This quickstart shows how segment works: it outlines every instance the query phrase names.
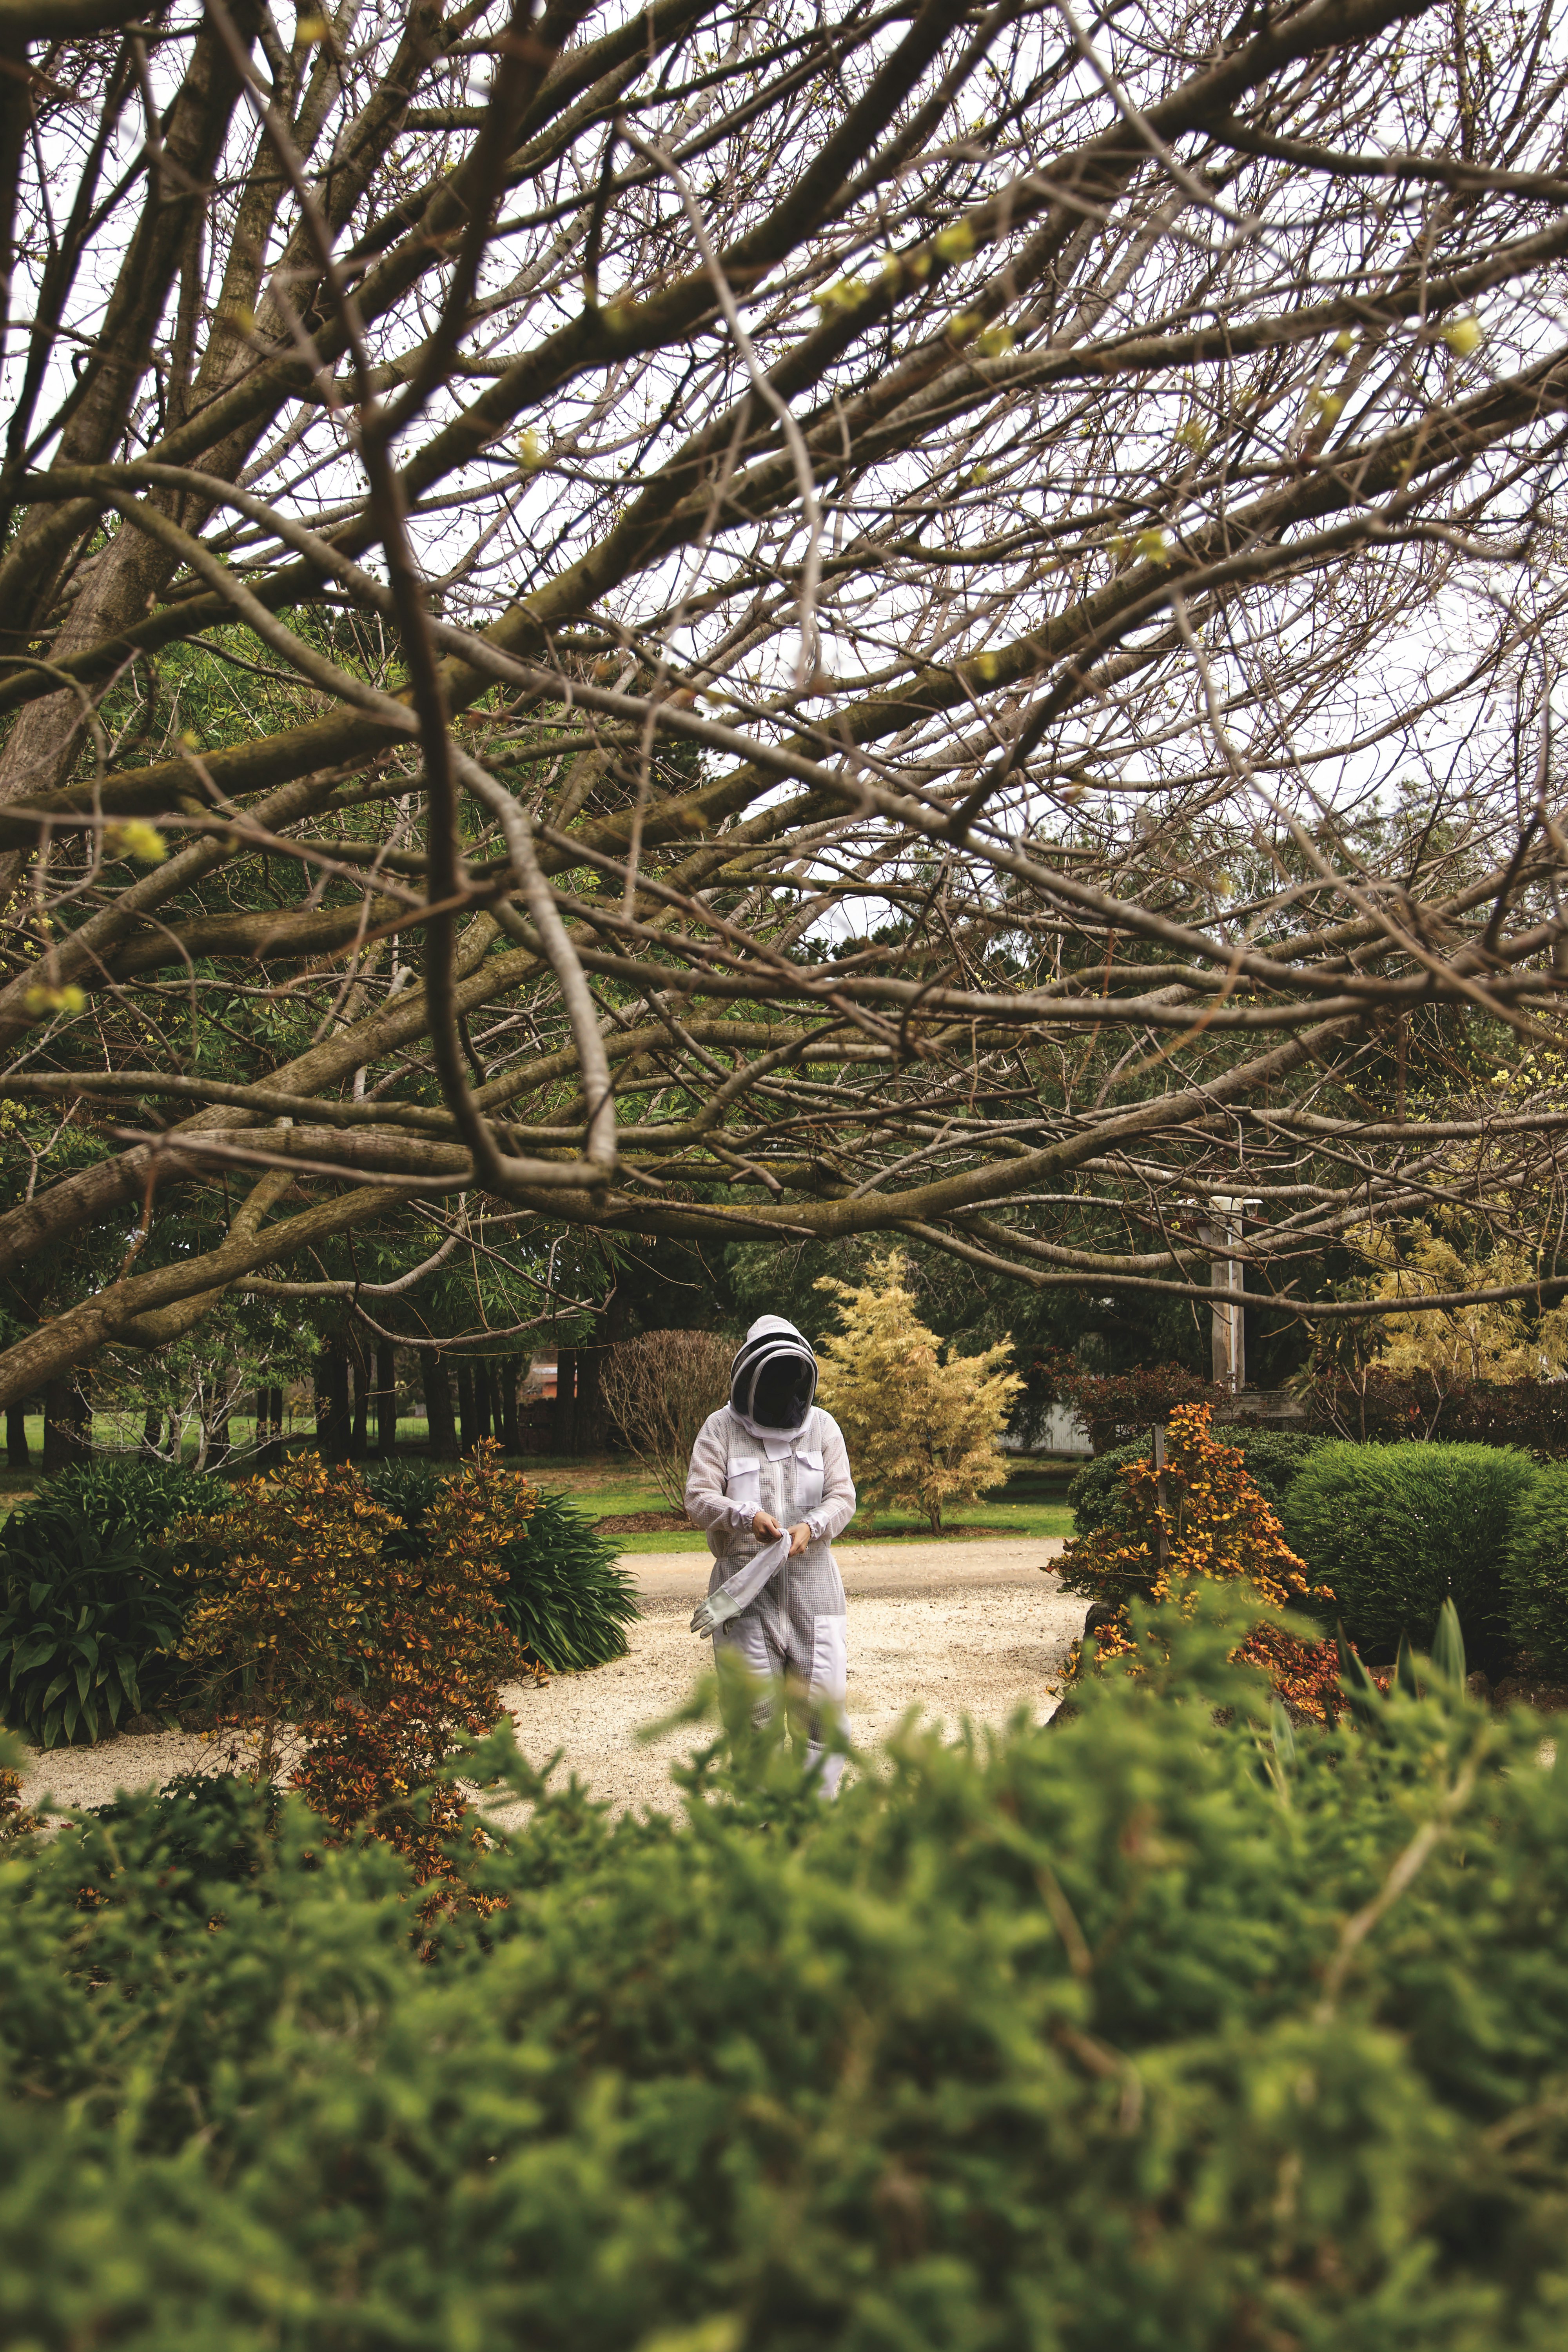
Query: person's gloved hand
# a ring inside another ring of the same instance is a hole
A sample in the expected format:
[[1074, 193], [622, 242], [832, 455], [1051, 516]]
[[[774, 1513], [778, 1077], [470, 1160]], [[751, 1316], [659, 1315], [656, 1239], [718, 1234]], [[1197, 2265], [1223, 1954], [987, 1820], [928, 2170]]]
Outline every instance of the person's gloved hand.
[[721, 1588], [703, 1599], [699, 1604], [690, 1622], [690, 1630], [703, 1638], [708, 1638], [720, 1627], [740, 1614], [742, 1606]]

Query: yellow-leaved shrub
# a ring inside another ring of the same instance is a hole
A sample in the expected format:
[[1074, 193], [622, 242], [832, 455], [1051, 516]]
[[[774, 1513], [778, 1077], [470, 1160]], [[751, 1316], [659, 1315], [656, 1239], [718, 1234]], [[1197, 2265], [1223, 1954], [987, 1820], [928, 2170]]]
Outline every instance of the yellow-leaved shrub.
[[869, 1279], [858, 1286], [826, 1277], [816, 1286], [837, 1298], [841, 1329], [818, 1342], [819, 1401], [842, 1427], [859, 1493], [872, 1510], [900, 1505], [921, 1510], [934, 1533], [941, 1533], [943, 1507], [969, 1503], [1005, 1482], [1009, 1466], [997, 1441], [1024, 1381], [1004, 1368], [1012, 1351], [1009, 1339], [972, 1356], [953, 1354], [917, 1317], [903, 1257], [897, 1252], [871, 1262]]

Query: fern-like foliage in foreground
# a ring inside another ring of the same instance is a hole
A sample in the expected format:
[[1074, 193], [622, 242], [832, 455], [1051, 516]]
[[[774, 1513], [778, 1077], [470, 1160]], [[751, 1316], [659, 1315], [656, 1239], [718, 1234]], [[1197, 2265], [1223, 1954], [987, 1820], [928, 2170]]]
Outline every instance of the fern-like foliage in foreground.
[[430, 1925], [407, 1866], [376, 1840], [334, 1849], [296, 1800], [275, 1821], [242, 1792], [132, 1801], [0, 1865], [0, 2305], [10, 2341], [164, 2352], [377, 2352], [408, 2345], [611, 2352], [801, 2352], [894, 2346], [969, 2352], [1225, 2352], [1289, 2345], [1343, 2352], [1544, 2352], [1560, 2342], [1568, 2271], [1561, 2184], [1568, 2146], [1568, 1916], [1560, 1897], [1568, 1783], [1524, 1712], [1499, 1719], [1465, 1698], [1459, 1654], [1408, 1659], [1386, 1698], [1367, 1685], [1335, 1732], [1292, 1731], [1258, 1674], [1226, 1664], [1226, 1586], [1213, 1584], [1190, 1618], [1131, 1604], [1142, 1672], [1090, 1680], [1071, 1725], [946, 1747], [910, 1729], [829, 1809], [765, 1743], [742, 1780], [715, 1750], [690, 1769], [686, 1818], [612, 1823], [576, 1790], [552, 1794], [498, 1742], [463, 1766], [531, 1801], [530, 1824], [460, 1858], [479, 1905]]

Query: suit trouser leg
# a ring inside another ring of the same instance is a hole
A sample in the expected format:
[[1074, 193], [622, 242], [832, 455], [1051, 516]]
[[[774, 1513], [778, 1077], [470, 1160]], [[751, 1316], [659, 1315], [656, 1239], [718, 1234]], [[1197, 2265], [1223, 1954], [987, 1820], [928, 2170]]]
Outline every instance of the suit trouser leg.
[[732, 1741], [766, 1728], [775, 1716], [785, 1676], [785, 1654], [772, 1640], [760, 1617], [750, 1610], [716, 1630], [713, 1639], [721, 1718]]
[[824, 1613], [813, 1619], [810, 1661], [805, 1691], [807, 1719], [806, 1767], [819, 1770], [824, 1796], [836, 1797], [846, 1760], [842, 1753], [825, 1754], [825, 1742], [830, 1727], [847, 1728], [845, 1708], [847, 1687], [847, 1615]]
[[[763, 1730], [774, 1719], [781, 1694], [786, 1694], [791, 1735], [805, 1750], [806, 1768], [819, 1772], [824, 1795], [836, 1796], [844, 1768], [844, 1756], [826, 1753], [829, 1727], [846, 1727], [847, 1619], [836, 1575], [832, 1592], [811, 1592], [803, 1578], [778, 1595], [768, 1622], [758, 1609], [749, 1609], [715, 1632], [714, 1647], [721, 1715], [731, 1739]], [[814, 1604], [818, 1598], [838, 1601], [838, 1607], [820, 1612]]]

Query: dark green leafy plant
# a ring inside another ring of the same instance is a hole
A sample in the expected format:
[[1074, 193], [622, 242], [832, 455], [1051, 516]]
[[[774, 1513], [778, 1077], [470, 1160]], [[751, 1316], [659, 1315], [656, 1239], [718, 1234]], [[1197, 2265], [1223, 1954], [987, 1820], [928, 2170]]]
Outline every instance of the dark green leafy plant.
[[[1081, 1538], [1127, 1521], [1125, 1469], [1131, 1463], [1149, 1459], [1150, 1438], [1146, 1431], [1139, 1439], [1101, 1454], [1075, 1472], [1066, 1496], [1074, 1511], [1075, 1531]], [[1248, 1475], [1278, 1514], [1289, 1486], [1323, 1441], [1305, 1433], [1237, 1427], [1227, 1423], [1215, 1426], [1215, 1436], [1242, 1452]]]
[[1553, 1463], [1541, 1470], [1514, 1509], [1510, 1542], [1502, 1564], [1502, 1587], [1510, 1633], [1516, 1643], [1530, 1654], [1542, 1675], [1560, 1684], [1568, 1683], [1568, 1464]]
[[149, 1846], [165, 1871], [183, 1879], [186, 1886], [220, 1878], [241, 1884], [254, 1880], [268, 1867], [282, 1801], [277, 1787], [217, 1770], [208, 1774], [181, 1774], [164, 1783], [154, 1799], [122, 1796], [90, 1810], [88, 1818], [113, 1832], [133, 1822], [138, 1842]]
[[1540, 1474], [1525, 1454], [1481, 1445], [1434, 1444], [1369, 1445], [1327, 1441], [1318, 1449], [1289, 1486], [1281, 1514], [1288, 1539], [1317, 1580], [1333, 1587], [1345, 1631], [1367, 1658], [1392, 1662], [1403, 1634], [1422, 1648], [1430, 1645], [1444, 1601], [1453, 1599], [1474, 1664], [1495, 1675], [1512, 1647], [1502, 1591], [1502, 1562], [1519, 1514]]
[[364, 1465], [363, 1475], [374, 1499], [401, 1520], [403, 1535], [387, 1535], [383, 1549], [409, 1561], [422, 1557], [426, 1549], [424, 1531], [426, 1516], [444, 1481], [441, 1474], [424, 1462], [393, 1460]]
[[1095, 1682], [1070, 1727], [952, 1745], [910, 1733], [831, 1809], [807, 1795], [780, 1746], [739, 1786], [713, 1755], [691, 1768], [686, 1822], [611, 1822], [489, 1748], [532, 1820], [467, 1865], [504, 1907], [426, 1932], [410, 1872], [377, 1840], [329, 1849], [321, 1823], [290, 1801], [270, 1824], [256, 1796], [133, 1798], [0, 1871], [0, 2333], [46, 2352], [92, 2343], [125, 2352], [387, 2352], [410, 2344], [548, 2352], [1554, 2352], [1568, 2283], [1561, 2191], [1568, 2051], [1568, 1915], [1557, 1896], [1568, 1827], [1568, 1773], [1540, 1763], [1541, 1722], [1468, 1703], [1457, 1642], [1444, 1635], [1334, 1734], [1304, 1736], [1223, 1653], [1235, 1633], [1200, 1612], [1140, 1617], [1142, 1675]]
[[616, 1541], [600, 1532], [589, 1517], [562, 1496], [541, 1494], [537, 1507], [519, 1538], [502, 1557], [509, 1579], [499, 1595], [518, 1638], [552, 1671], [578, 1670], [601, 1664], [627, 1653], [625, 1627], [639, 1613], [634, 1580], [619, 1567]]
[[180, 1517], [189, 1514], [207, 1515], [225, 1508], [229, 1499], [229, 1489], [222, 1480], [174, 1465], [134, 1455], [106, 1455], [57, 1475], [41, 1486], [33, 1503], [13, 1517], [1, 1535], [7, 1535], [18, 1518], [47, 1503], [74, 1501], [105, 1531], [122, 1530], [139, 1542], [153, 1543]]
[[114, 1459], [85, 1465], [48, 1482], [31, 1504], [11, 1514], [0, 1534], [0, 1702], [7, 1720], [42, 1747], [104, 1738], [127, 1716], [175, 1699], [185, 1677], [174, 1655], [183, 1634], [190, 1594], [173, 1575], [160, 1538], [172, 1519], [183, 1513], [205, 1515], [224, 1507], [228, 1492], [220, 1482], [157, 1464]]

